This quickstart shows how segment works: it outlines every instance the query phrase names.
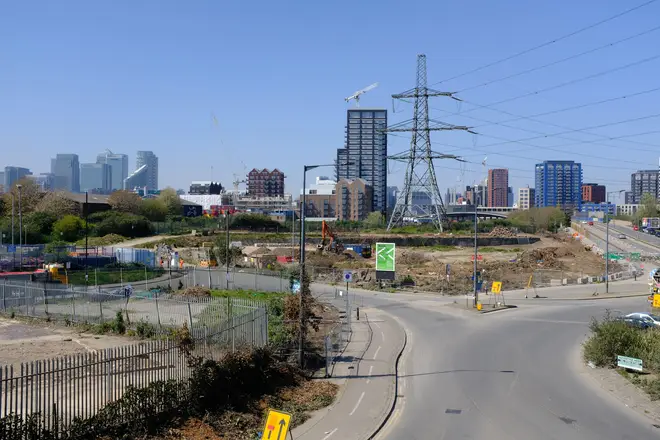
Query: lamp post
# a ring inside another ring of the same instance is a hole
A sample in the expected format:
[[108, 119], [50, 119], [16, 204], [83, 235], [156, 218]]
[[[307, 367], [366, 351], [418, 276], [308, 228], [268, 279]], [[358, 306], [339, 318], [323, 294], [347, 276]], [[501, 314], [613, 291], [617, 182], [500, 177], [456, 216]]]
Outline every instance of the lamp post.
[[18, 183], [16, 186], [18, 190], [18, 199], [19, 221], [19, 235], [20, 257], [20, 268], [22, 271], [23, 257], [23, 253], [22, 244], [23, 246], [22, 233], [23, 230], [22, 225], [22, 191], [21, 193], [22, 185]]
[[88, 226], [88, 214], [89, 208], [88, 195], [88, 191], [85, 191], [85, 203], [84, 207], [85, 225], [85, 290], [87, 290], [88, 284]]
[[478, 299], [478, 292], [477, 269], [478, 247], [478, 222], [477, 207], [476, 198], [475, 196], [474, 211], [474, 253], [473, 276], [473, 285], [474, 303], [474, 307], [477, 307]]
[[[305, 195], [306, 181], [306, 173], [310, 170], [322, 167], [333, 167], [339, 165], [331, 164], [326, 164], [322, 165], [304, 165], [303, 182], [303, 190], [301, 198], [300, 223], [300, 281], [299, 304], [299, 351], [298, 349], [299, 364], [302, 368], [303, 364], [303, 348], [304, 338], [303, 334], [304, 326], [303, 297], [303, 289], [305, 273], [305, 223], [306, 199]], [[352, 165], [354, 162], [348, 162], [343, 165]]]
[[626, 191], [624, 190], [620, 190], [618, 191], [612, 191], [606, 193], [606, 209], [605, 213], [606, 229], [606, 239], [605, 262], [605, 293], [609, 293], [609, 261], [610, 257], [609, 252], [609, 205], [609, 198], [610, 194], [619, 194]]
[[11, 191], [12, 207], [11, 230], [11, 243], [13, 247], [15, 244], [14, 232], [15, 226], [15, 197], [13, 193]]

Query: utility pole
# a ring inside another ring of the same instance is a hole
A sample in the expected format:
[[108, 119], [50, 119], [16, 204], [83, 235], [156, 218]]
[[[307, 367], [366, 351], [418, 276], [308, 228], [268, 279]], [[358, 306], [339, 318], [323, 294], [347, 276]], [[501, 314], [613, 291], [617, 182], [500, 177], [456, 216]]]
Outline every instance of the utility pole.
[[[478, 299], [478, 292], [477, 269], [478, 245], [478, 221], [476, 201], [475, 199], [474, 208], [474, 260], [473, 269], [474, 307], [477, 307]], [[472, 194], [477, 194], [474, 190]]]
[[229, 259], [230, 251], [229, 253], [230, 241], [229, 243], [230, 238], [229, 229], [229, 214], [228, 210], [225, 210], [226, 226], [226, 265], [225, 263], [226, 269], [226, 289], [229, 290]]
[[303, 308], [304, 304], [303, 300], [304, 290], [305, 268], [305, 232], [306, 190], [306, 172], [312, 167], [304, 166], [303, 181], [303, 189], [301, 199], [300, 222], [301, 220], [300, 233], [301, 240], [300, 245], [300, 274], [299, 309], [299, 350], [298, 354], [300, 367], [302, 368], [304, 364], [304, 352], [303, 348], [304, 340], [304, 335], [303, 335], [305, 323], [305, 316]]
[[[410, 150], [387, 158], [407, 163], [402, 192], [398, 194], [396, 204], [388, 225], [388, 230], [395, 226], [400, 226], [409, 218], [431, 218], [437, 229], [442, 231], [443, 223], [447, 223], [447, 214], [438, 187], [433, 159], [451, 159], [466, 162], [454, 155], [436, 153], [431, 149], [430, 131], [437, 131], [461, 130], [473, 133], [469, 127], [449, 124], [429, 119], [429, 111], [428, 98], [440, 96], [449, 97], [460, 102], [451, 92], [442, 92], [427, 88], [426, 56], [422, 54], [417, 56], [417, 78], [416, 87], [399, 94], [392, 95], [392, 99], [414, 99], [414, 118], [381, 130], [388, 133], [405, 132], [412, 132]], [[430, 200], [430, 204], [417, 202], [412, 194], [425, 194]]]
[[12, 207], [11, 230], [11, 243], [13, 247], [15, 244], [14, 232], [15, 228], [15, 197], [13, 193], [11, 191]]
[[[89, 208], [88, 195], [88, 191], [85, 191], [85, 205], [84, 209], [85, 221], [85, 285], [86, 291], [88, 286], [88, 252], [89, 254], [88, 245], [88, 214]], [[146, 266], [145, 269], [146, 271]]]
[[16, 186], [18, 190], [18, 198], [19, 220], [19, 235], [20, 257], [20, 268], [22, 271], [23, 259], [23, 255], [22, 224], [22, 194], [21, 190], [23, 185], [18, 184]]

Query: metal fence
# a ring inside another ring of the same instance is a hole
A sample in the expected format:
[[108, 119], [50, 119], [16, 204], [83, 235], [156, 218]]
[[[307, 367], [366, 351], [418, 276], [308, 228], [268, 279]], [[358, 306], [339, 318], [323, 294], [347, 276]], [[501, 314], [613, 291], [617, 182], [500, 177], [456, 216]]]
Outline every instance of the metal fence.
[[[166, 333], [168, 328], [179, 327], [186, 323], [192, 331], [207, 329], [211, 331], [220, 331], [219, 326], [237, 320], [255, 310], [265, 310], [265, 304], [260, 301], [242, 298], [185, 297], [159, 292], [130, 290], [123, 288], [108, 291], [68, 287], [64, 285], [28, 282], [18, 283], [6, 281], [0, 284], [0, 310], [7, 314], [32, 317], [59, 317], [75, 323], [84, 323], [97, 324], [113, 320], [120, 311], [129, 325], [135, 325], [142, 322], [150, 324], [157, 330]], [[267, 323], [261, 323], [258, 331], [265, 334]]]
[[[88, 419], [109, 403], [121, 398], [130, 387], [143, 388], [156, 381], [183, 381], [191, 376], [191, 368], [179, 344], [171, 340], [153, 340], [134, 345], [112, 348], [34, 362], [22, 363], [18, 369], [8, 365], [0, 369], [0, 419], [12, 414], [26, 420], [26, 416], [35, 416], [40, 427], [55, 432], [70, 425], [75, 418]], [[223, 354], [240, 346], [264, 346], [267, 341], [267, 316], [265, 308], [258, 308], [237, 316], [216, 326], [213, 332], [207, 327], [195, 329], [192, 333], [195, 343], [191, 354], [208, 359], [220, 360]]]

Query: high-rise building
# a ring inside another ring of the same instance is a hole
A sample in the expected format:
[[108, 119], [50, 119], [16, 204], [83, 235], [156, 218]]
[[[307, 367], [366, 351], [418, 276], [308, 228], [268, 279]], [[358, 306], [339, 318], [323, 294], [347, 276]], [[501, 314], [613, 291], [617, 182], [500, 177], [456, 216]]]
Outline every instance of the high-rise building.
[[284, 182], [285, 174], [277, 169], [271, 171], [267, 169], [258, 170], [255, 168], [250, 171], [247, 176], [247, 191], [249, 196], [254, 197], [284, 197]]
[[337, 149], [336, 174], [336, 180], [345, 179], [364, 179], [373, 189], [372, 210], [385, 213], [387, 208], [387, 134], [383, 131], [387, 126], [387, 109], [370, 109], [356, 108], [347, 110], [346, 140], [344, 148]]
[[469, 204], [476, 204], [476, 206], [480, 206], [485, 207], [487, 203], [487, 185], [477, 185], [475, 186], [466, 186], [465, 195], [466, 199]]
[[535, 206], [535, 189], [528, 186], [519, 188], [518, 197], [518, 209], [523, 210], [528, 210]]
[[338, 220], [359, 221], [366, 219], [369, 214], [374, 211], [372, 203], [373, 197], [373, 190], [366, 180], [362, 179], [341, 179], [336, 186], [336, 206], [335, 213]]
[[145, 175], [146, 182], [145, 185], [148, 191], [159, 190], [159, 184], [158, 180], [159, 174], [159, 161], [157, 156], [151, 151], [138, 151], [136, 158], [136, 170], [140, 169], [142, 166], [146, 166]]
[[7, 192], [11, 190], [12, 186], [18, 181], [32, 174], [30, 170], [26, 168], [19, 167], [13, 166], [8, 166], [4, 168], [4, 176], [3, 183], [4, 187]]
[[643, 194], [649, 193], [650, 194], [660, 201], [660, 187], [659, 170], [639, 170], [631, 175], [631, 195], [630, 200], [626, 199], [626, 203], [635, 204], [640, 204], [642, 199]]
[[28, 176], [40, 189], [42, 191], [52, 191], [54, 188], [54, 175], [51, 173], [40, 173], [42, 174]]
[[508, 206], [508, 191], [509, 187], [508, 182], [508, 169], [488, 169], [487, 207], [504, 207]]
[[604, 203], [606, 200], [606, 186], [593, 183], [584, 183], [582, 186], [582, 202], [600, 203]]
[[100, 164], [106, 164], [110, 166], [111, 172], [111, 191], [123, 189], [123, 184], [128, 175], [129, 170], [128, 165], [128, 156], [125, 154], [117, 154], [107, 149], [105, 152], [98, 155], [96, 162]]
[[112, 190], [112, 173], [111, 166], [106, 163], [84, 163], [80, 165], [80, 191], [98, 194], [109, 194]]
[[57, 154], [55, 158], [51, 160], [51, 174], [53, 174], [53, 189], [68, 191], [76, 193], [80, 192], [80, 173], [79, 158], [77, 154]]
[[398, 187], [394, 186], [388, 186], [386, 189], [387, 194], [386, 195], [386, 201], [387, 211], [388, 213], [392, 212], [396, 204], [396, 201], [398, 193]]
[[582, 169], [581, 164], [573, 161], [546, 161], [535, 165], [535, 205], [538, 207], [558, 207], [565, 211], [579, 210], [582, 198]]

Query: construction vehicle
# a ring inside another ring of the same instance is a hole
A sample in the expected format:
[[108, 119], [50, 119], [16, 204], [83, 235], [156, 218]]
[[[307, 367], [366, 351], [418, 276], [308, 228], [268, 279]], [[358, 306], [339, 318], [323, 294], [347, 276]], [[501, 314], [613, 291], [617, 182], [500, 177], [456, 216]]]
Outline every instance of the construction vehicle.
[[330, 228], [324, 219], [322, 222], [322, 240], [321, 244], [317, 245], [317, 249], [322, 252], [323, 251], [330, 251], [335, 253], [340, 254], [344, 251], [344, 247]]

